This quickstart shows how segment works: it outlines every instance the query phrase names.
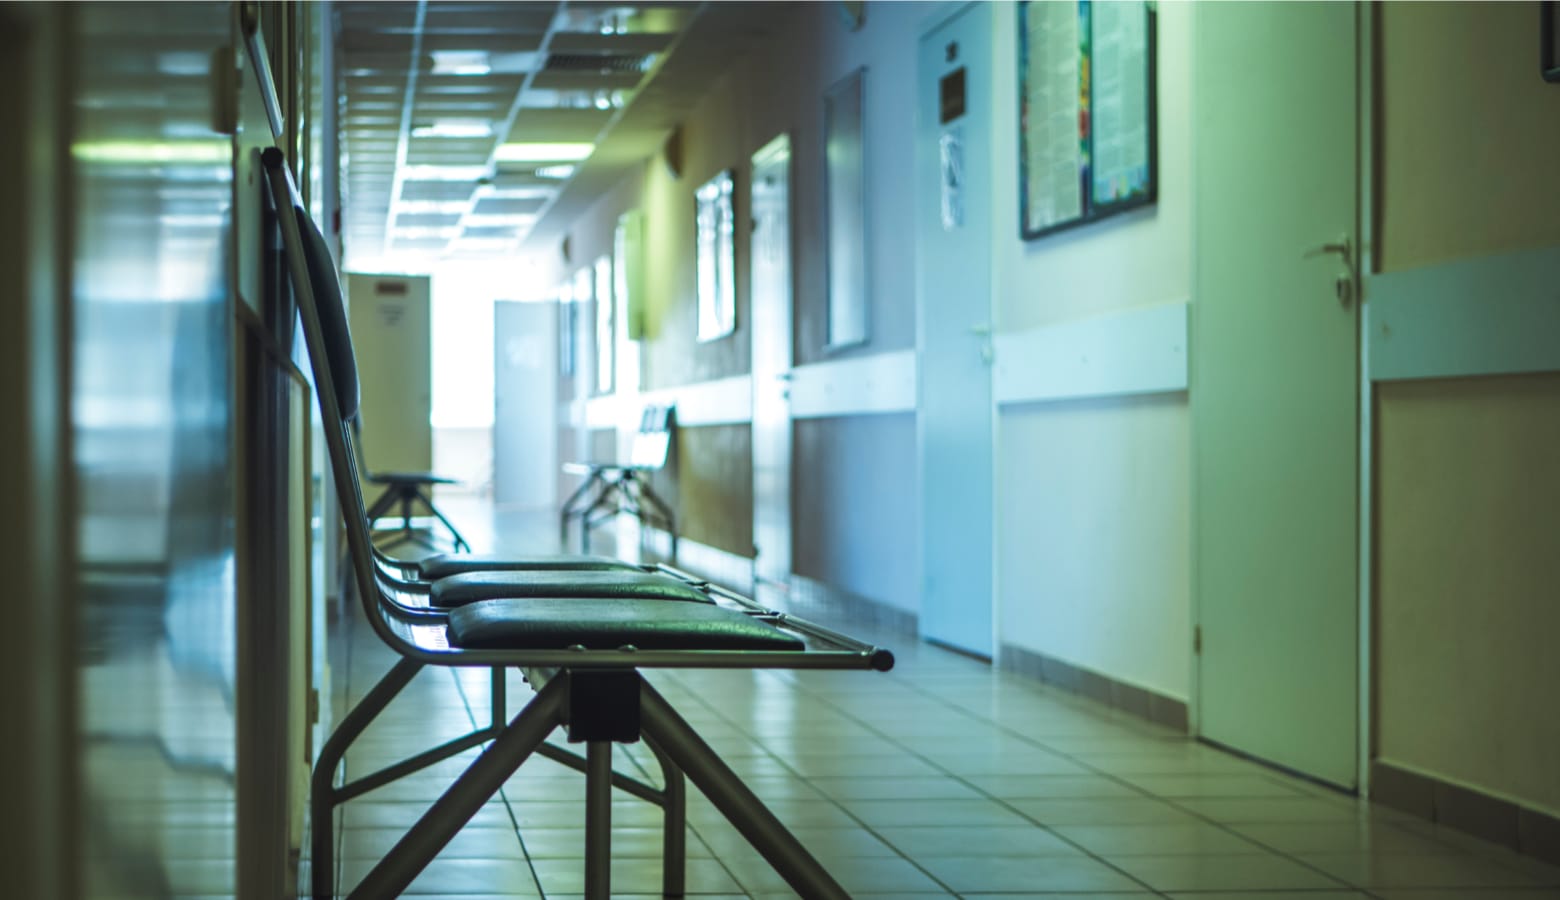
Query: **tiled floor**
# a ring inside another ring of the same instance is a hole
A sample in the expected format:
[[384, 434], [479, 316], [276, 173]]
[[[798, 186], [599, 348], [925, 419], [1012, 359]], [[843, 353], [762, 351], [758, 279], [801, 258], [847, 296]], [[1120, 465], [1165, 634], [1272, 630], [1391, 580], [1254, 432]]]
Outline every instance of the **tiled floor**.
[[[651, 680], [856, 897], [972, 897], [1381, 898], [1387, 900], [1475, 900], [1560, 898], [1560, 870], [1279, 774], [1116, 712], [903, 637], [864, 635], [892, 646], [900, 661], [891, 673], [705, 672], [656, 673]], [[472, 897], [571, 897], [582, 891], [583, 778], [556, 763], [533, 758], [412, 887], [412, 894]], [[348, 771], [358, 773], [486, 722], [487, 673], [425, 671], [348, 757]], [[349, 890], [461, 768], [469, 754], [347, 804], [341, 815], [338, 885]], [[714, 897], [793, 897], [786, 885], [695, 790], [690, 793], [689, 893]], [[613, 804], [614, 896], [654, 895], [660, 884], [659, 810], [626, 796]], [[365, 629], [350, 640], [349, 693], [367, 690], [393, 660]], [[618, 769], [653, 779], [656, 769], [641, 744], [618, 748]], [[511, 678], [511, 715], [530, 693]], [[505, 544], [474, 528], [473, 542]]]

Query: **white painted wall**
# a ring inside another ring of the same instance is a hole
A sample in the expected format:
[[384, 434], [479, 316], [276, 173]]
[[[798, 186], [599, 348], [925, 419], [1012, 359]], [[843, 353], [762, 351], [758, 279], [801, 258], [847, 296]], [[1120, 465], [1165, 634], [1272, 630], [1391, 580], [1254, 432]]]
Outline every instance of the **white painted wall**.
[[[1044, 654], [1178, 699], [1191, 693], [1189, 535], [1189, 403], [1185, 392], [1148, 396], [1002, 406], [997, 425], [997, 628], [1000, 643]], [[1192, 4], [1159, 5], [1159, 202], [1151, 207], [1028, 243], [1019, 238], [1016, 13], [1010, 4], [998, 11], [995, 109], [1014, 111], [995, 119], [994, 293], [998, 335], [1075, 322], [1109, 312], [1186, 301], [1191, 293], [1190, 119]]]

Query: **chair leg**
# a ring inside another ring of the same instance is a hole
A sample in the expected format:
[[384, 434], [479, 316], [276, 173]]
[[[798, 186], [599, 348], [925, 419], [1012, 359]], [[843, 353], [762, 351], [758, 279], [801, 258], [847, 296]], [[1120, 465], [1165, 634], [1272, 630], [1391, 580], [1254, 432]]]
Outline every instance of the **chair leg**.
[[348, 898], [374, 899], [399, 896], [460, 830], [503, 785], [546, 737], [562, 722], [567, 699], [566, 678], [549, 682], [500, 734], [490, 747], [458, 778], [352, 891]]
[[330, 900], [334, 895], [334, 841], [333, 812], [336, 804], [335, 773], [350, 746], [423, 667], [421, 663], [404, 659], [396, 664], [343, 719], [322, 747], [311, 778], [311, 873], [312, 890], [315, 900]]
[[671, 558], [675, 562], [677, 558], [677, 546], [678, 538], [674, 515], [670, 507], [656, 494], [647, 481], [640, 479], [636, 481], [640, 487], [642, 498], [656, 511], [669, 535], [671, 544], [670, 551]]
[[598, 474], [592, 471], [575, 491], [569, 496], [561, 507], [560, 518], [560, 543], [566, 545], [567, 541], [568, 524], [571, 518], [577, 513], [576, 506], [590, 491], [598, 479]]
[[686, 775], [786, 881], [792, 889], [804, 897], [822, 900], [849, 900], [849, 895], [688, 724], [648, 682], [641, 681], [641, 726], [647, 738], [656, 742]]
[[460, 552], [463, 546], [470, 553], [470, 546], [453, 524], [433, 503], [431, 497], [418, 489], [417, 495], [424, 503], [430, 511], [449, 531], [454, 538], [454, 552]]
[[584, 887], [586, 900], [609, 900], [611, 872], [611, 827], [612, 743], [608, 741], [589, 741], [587, 745], [586, 803], [585, 818], [585, 860]]
[[371, 529], [376, 521], [387, 513], [395, 503], [395, 489], [387, 486], [368, 509], [365, 516]]
[[686, 889], [686, 782], [682, 772], [671, 759], [653, 740], [645, 737], [645, 743], [658, 760], [663, 776], [663, 896], [682, 897]]
[[[581, 539], [582, 553], [590, 554], [590, 532], [606, 518], [616, 514], [621, 502], [618, 498], [621, 488], [617, 482], [603, 479], [601, 488], [590, 504], [579, 513], [581, 524]], [[609, 508], [613, 509], [611, 513], [606, 513]]]
[[413, 502], [416, 497], [415, 488], [409, 492], [404, 488], [397, 488], [401, 507], [401, 516], [403, 520], [402, 530], [409, 535], [413, 532], [411, 521], [413, 510]]

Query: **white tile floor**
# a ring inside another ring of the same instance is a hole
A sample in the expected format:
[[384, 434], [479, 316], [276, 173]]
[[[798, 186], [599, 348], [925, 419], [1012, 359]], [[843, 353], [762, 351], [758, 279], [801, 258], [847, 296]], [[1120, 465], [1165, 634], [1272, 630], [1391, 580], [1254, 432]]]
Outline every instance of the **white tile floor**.
[[[899, 663], [891, 673], [677, 672], [651, 676], [665, 695], [850, 891], [857, 897], [1117, 897], [1474, 900], [1560, 898], [1560, 870], [1263, 768], [1130, 717], [903, 637], [862, 635], [893, 647]], [[533, 758], [410, 889], [419, 896], [566, 898], [583, 891], [583, 777], [555, 763]], [[356, 775], [486, 722], [488, 675], [481, 671], [425, 671], [348, 756], [347, 770]], [[470, 754], [348, 803], [339, 816], [338, 886], [348, 891], [470, 758]], [[795, 896], [696, 791], [690, 791], [689, 893], [711, 897], [777, 898]], [[655, 895], [660, 885], [659, 810], [626, 796], [613, 808], [613, 896]], [[356, 699], [393, 660], [364, 628], [351, 635], [347, 691]], [[618, 749], [618, 769], [652, 779], [656, 766], [640, 744]], [[468, 523], [474, 545], [524, 550]], [[511, 715], [530, 693], [511, 677]], [[510, 527], [509, 534], [536, 536], [551, 529]]]

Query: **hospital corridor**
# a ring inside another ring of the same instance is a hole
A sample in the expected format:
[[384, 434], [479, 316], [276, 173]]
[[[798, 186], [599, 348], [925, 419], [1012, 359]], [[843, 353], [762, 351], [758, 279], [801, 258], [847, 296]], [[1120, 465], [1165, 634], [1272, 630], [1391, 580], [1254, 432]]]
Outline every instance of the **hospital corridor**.
[[1556, 0], [242, 0], [1, 3], [0, 360], [10, 412], [0, 459], [11, 586], [0, 666], [0, 896], [43, 900], [969, 898], [1244, 900], [1540, 900], [1560, 897], [1560, 8]]

